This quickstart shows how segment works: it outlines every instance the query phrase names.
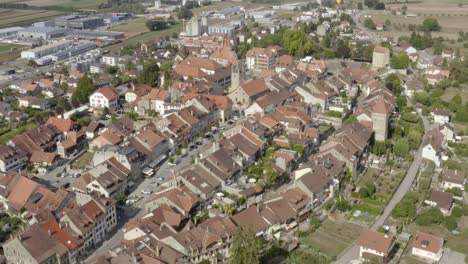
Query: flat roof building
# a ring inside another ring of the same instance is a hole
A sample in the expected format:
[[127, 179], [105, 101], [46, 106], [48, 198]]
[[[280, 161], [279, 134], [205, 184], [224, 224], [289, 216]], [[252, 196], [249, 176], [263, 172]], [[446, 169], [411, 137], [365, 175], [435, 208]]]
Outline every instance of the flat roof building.
[[18, 36], [24, 38], [28, 38], [43, 39], [48, 40], [50, 39], [62, 37], [66, 35], [66, 30], [64, 29], [52, 27], [27, 27], [29, 28], [25, 28], [18, 31]]
[[16, 36], [20, 30], [25, 29], [22, 27], [12, 27], [8, 28], [0, 29], [0, 38], [3, 38], [12, 36]]
[[73, 41], [69, 40], [63, 40], [57, 42], [39, 47], [26, 51], [21, 52], [21, 58], [28, 59], [35, 59], [48, 55], [52, 54], [61, 50], [63, 50], [69, 48], [73, 46]]

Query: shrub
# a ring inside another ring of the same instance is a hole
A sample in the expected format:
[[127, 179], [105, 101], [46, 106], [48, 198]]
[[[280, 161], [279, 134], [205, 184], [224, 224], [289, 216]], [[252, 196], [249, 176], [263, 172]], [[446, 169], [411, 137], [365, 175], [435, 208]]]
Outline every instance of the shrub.
[[458, 227], [458, 219], [456, 217], [452, 216], [449, 216], [445, 218], [443, 222], [444, 225], [449, 231], [454, 230]]

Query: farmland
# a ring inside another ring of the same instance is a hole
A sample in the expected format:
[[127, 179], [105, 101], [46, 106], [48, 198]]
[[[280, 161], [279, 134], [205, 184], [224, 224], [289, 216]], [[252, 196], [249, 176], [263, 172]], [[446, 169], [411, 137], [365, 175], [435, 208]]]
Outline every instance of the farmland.
[[136, 19], [125, 25], [121, 25], [113, 28], [111, 30], [125, 32], [128, 38], [122, 42], [108, 47], [110, 49], [117, 49], [125, 46], [132, 45], [137, 45], [146, 42], [163, 38], [166, 36], [170, 36], [174, 33], [179, 33], [182, 29], [182, 24], [176, 24], [164, 30], [158, 31], [149, 31], [145, 24], [146, 19]]
[[59, 1], [53, 0], [0, 0], [0, 3], [9, 3], [26, 4], [32, 6], [37, 6], [41, 7], [50, 6], [57, 6], [70, 8], [83, 9], [91, 9], [96, 8], [102, 3], [107, 2], [104, 0], [63, 0]]
[[4, 44], [0, 43], [0, 53], [8, 52], [13, 51], [19, 49], [24, 46], [12, 44]]
[[58, 11], [44, 10], [20, 10], [4, 9], [0, 9], [0, 28], [10, 27], [15, 26], [21, 26], [28, 25], [35, 22], [45, 20], [57, 16], [64, 14]]
[[[440, 32], [432, 32], [432, 37], [443, 37], [446, 41], [448, 46], [455, 48], [463, 48], [463, 42], [458, 42], [459, 32], [468, 32], [468, 25], [466, 22], [468, 18], [468, 2], [464, 1], [454, 1], [456, 0], [440, 1], [431, 0], [427, 1], [423, 1], [404, 3], [396, 3], [394, 2], [386, 4], [386, 10], [370, 10], [366, 13], [371, 16], [375, 23], [383, 23], [387, 20], [391, 22], [391, 26], [384, 31], [383, 34], [395, 38], [402, 36], [409, 36], [412, 31], [408, 29], [408, 25], [420, 25], [427, 18], [432, 17], [437, 19], [442, 28]], [[407, 8], [406, 15], [397, 13], [405, 6]], [[465, 6], [460, 3], [464, 2]]]

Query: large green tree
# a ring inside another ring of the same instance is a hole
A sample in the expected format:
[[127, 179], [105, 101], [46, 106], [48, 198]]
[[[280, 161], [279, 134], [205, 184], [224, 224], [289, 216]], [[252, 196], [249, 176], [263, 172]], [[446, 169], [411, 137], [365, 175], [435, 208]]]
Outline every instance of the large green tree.
[[426, 18], [423, 22], [423, 26], [425, 30], [430, 31], [439, 31], [441, 30], [441, 26], [439, 24], [438, 20], [434, 18]]
[[138, 78], [138, 82], [141, 84], [146, 84], [152, 86], [156, 86], [160, 73], [160, 69], [156, 61], [152, 59], [147, 61], [146, 61], [143, 66], [143, 70], [139, 73]]
[[409, 57], [406, 53], [402, 52], [401, 52], [397, 55], [392, 57], [390, 63], [391, 67], [395, 69], [407, 69], [411, 61]]
[[78, 82], [76, 91], [72, 94], [72, 98], [71, 98], [73, 102], [77, 102], [81, 104], [87, 102], [89, 97], [94, 91], [95, 85], [94, 87], [93, 81], [88, 75], [84, 75]]
[[295, 30], [291, 29], [286, 31], [283, 36], [283, 43], [284, 47], [289, 54], [293, 56], [297, 56], [300, 57], [304, 55], [304, 46], [307, 42], [307, 38], [306, 33], [300, 30]]
[[241, 227], [239, 227], [233, 237], [232, 247], [231, 252], [231, 264], [260, 264], [260, 249], [256, 239], [255, 233], [250, 229], [246, 230]]
[[396, 156], [402, 157], [406, 157], [409, 153], [409, 144], [407, 139], [401, 138], [397, 140], [396, 141], [393, 147], [393, 151]]

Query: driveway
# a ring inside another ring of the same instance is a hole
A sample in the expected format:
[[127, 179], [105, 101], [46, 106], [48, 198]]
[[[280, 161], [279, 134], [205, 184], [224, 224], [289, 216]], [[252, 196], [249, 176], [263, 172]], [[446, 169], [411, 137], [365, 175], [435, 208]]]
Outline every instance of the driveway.
[[467, 257], [463, 254], [446, 248], [444, 249], [444, 253], [440, 262], [440, 264], [448, 264], [465, 263], [465, 257]]

